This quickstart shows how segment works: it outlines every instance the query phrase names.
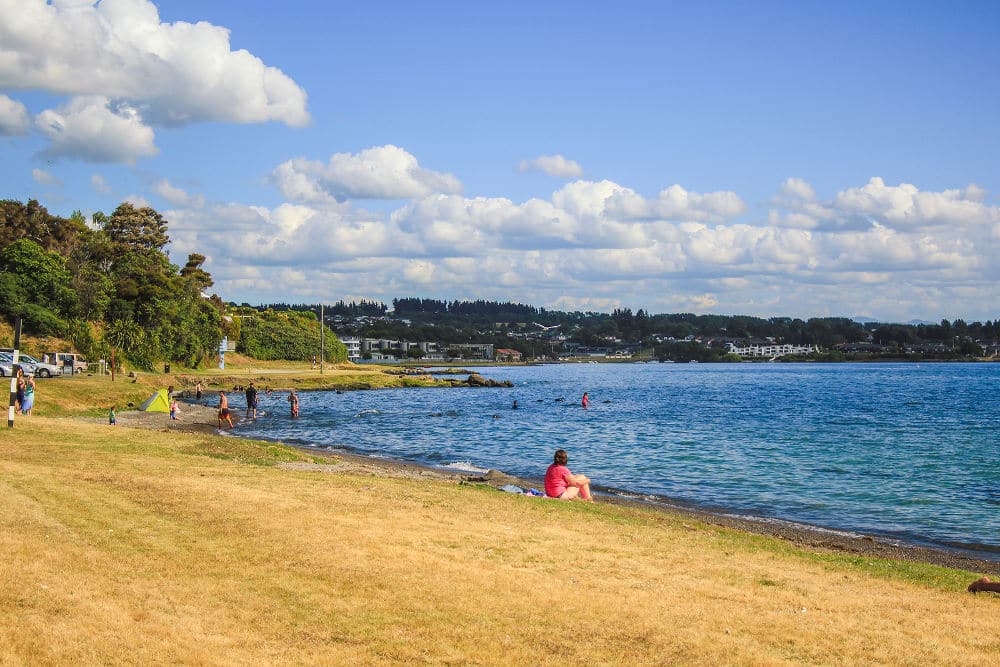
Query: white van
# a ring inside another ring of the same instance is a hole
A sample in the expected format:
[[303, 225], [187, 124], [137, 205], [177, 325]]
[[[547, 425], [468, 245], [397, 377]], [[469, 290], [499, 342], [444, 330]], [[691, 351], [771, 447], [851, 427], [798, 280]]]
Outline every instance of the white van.
[[48, 353], [42, 357], [48, 359], [48, 363], [54, 364], [62, 368], [72, 367], [74, 373], [79, 373], [86, 370], [88, 366], [87, 362], [83, 356], [76, 353], [62, 352]]

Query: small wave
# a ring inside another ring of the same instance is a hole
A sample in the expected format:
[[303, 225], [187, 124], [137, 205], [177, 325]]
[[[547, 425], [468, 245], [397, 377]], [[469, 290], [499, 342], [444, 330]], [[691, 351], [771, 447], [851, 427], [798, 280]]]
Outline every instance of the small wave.
[[376, 409], [367, 409], [359, 412], [355, 415], [359, 417], [363, 416], [380, 414], [380, 411]]
[[457, 461], [440, 466], [442, 467], [464, 472], [484, 474], [490, 471], [487, 469], [476, 466], [469, 461]]
[[612, 492], [613, 494], [625, 499], [640, 500], [651, 502], [658, 500], [657, 497], [651, 494], [638, 494], [617, 490]]

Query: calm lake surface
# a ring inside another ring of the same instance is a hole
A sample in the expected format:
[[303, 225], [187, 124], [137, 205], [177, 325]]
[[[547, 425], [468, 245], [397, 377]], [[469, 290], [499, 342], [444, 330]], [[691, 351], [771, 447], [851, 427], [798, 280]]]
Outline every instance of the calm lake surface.
[[[239, 425], [237, 433], [305, 446], [343, 448], [366, 454], [470, 470], [491, 468], [540, 480], [557, 447], [569, 451], [571, 469], [588, 474], [599, 489], [679, 501], [718, 511], [796, 522], [838, 530], [876, 534], [905, 542], [969, 551], [982, 558], [1000, 560], [1000, 364], [579, 364], [484, 369], [486, 377], [514, 382], [515, 388], [409, 389], [348, 392], [309, 392], [301, 394], [301, 418], [291, 420], [284, 392], [260, 397], [264, 413], [255, 421]], [[580, 407], [583, 391], [590, 392], [590, 409]], [[241, 395], [233, 395], [232, 406], [241, 407]]]

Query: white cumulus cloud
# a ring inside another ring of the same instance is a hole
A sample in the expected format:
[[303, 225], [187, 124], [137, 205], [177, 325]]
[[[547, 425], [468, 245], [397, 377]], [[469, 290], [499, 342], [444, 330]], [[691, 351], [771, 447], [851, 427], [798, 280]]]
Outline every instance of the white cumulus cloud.
[[973, 183], [961, 189], [948, 189], [941, 191], [923, 191], [911, 184], [887, 185], [882, 178], [873, 177], [863, 186], [844, 189], [827, 201], [818, 200], [812, 187], [802, 179], [793, 178], [787, 179], [772, 202], [774, 206], [769, 213], [769, 221], [771, 225], [804, 229], [847, 230], [865, 230], [876, 224], [892, 229], [918, 231], [928, 231], [938, 227], [946, 228], [987, 226], [1000, 224], [1000, 208], [986, 204], [984, 190]]
[[97, 95], [133, 104], [153, 124], [181, 124], [205, 120], [244, 123], [276, 121], [299, 127], [309, 123], [305, 91], [279, 69], [268, 66], [248, 51], [231, 49], [228, 29], [205, 22], [161, 22], [156, 6], [147, 0], [103, 0], [99, 2], [28, 0], [0, 0], [0, 87], [38, 90], [73, 96]]
[[365, 149], [357, 153], [335, 153], [327, 163], [299, 158], [290, 160], [278, 166], [272, 173], [272, 180], [285, 196], [295, 201], [315, 202], [343, 201], [347, 199], [408, 199], [424, 197], [434, 193], [459, 193], [462, 189], [461, 183], [455, 176], [422, 168], [415, 157], [405, 150], [393, 145]]
[[649, 219], [707, 221], [722, 221], [742, 215], [746, 210], [746, 205], [735, 192], [721, 191], [702, 194], [686, 190], [682, 186], [675, 184], [658, 193], [656, 197], [650, 199], [644, 198], [629, 190], [624, 189], [617, 192], [608, 204], [609, 213], [624, 219]]
[[524, 172], [536, 170], [558, 178], [578, 178], [583, 175], [583, 169], [576, 161], [568, 159], [561, 155], [543, 155], [530, 160], [522, 160], [519, 165], [519, 171]]
[[47, 156], [68, 157], [90, 162], [117, 162], [134, 163], [138, 158], [156, 155], [159, 151], [154, 144], [154, 131], [147, 126], [134, 108], [123, 104], [114, 106], [107, 98], [96, 96], [74, 98], [59, 110], [46, 110], [36, 116], [34, 125], [52, 142], [44, 152]]
[[15, 136], [28, 134], [31, 126], [31, 121], [25, 106], [20, 102], [12, 99], [0, 93], [0, 136], [6, 135], [11, 136]]
[[154, 191], [174, 206], [200, 208], [204, 206], [205, 202], [204, 197], [200, 195], [190, 195], [184, 190], [173, 185], [166, 179], [161, 179], [154, 184]]
[[32, 170], [32, 177], [35, 182], [44, 185], [61, 185], [61, 181], [49, 172], [41, 169], [36, 168]]
[[[457, 193], [433, 192], [407, 200], [394, 210], [371, 212], [335, 200], [332, 179], [297, 171], [302, 176], [298, 192], [314, 193], [271, 208], [233, 204], [194, 207], [190, 203], [168, 212], [174, 251], [205, 253], [221, 294], [230, 290], [244, 298], [287, 300], [292, 293], [306, 301], [346, 294], [385, 299], [410, 295], [510, 299], [551, 307], [612, 308], [623, 304], [663, 312], [712, 312], [805, 316], [877, 313], [880, 317], [969, 316], [972, 309], [955, 310], [957, 303], [996, 303], [1000, 296], [1000, 223], [974, 224], [964, 220], [993, 221], [999, 211], [977, 187], [929, 192], [871, 182], [824, 199], [803, 179], [790, 179], [780, 185], [768, 217], [744, 220], [745, 203], [731, 191], [697, 193], [674, 184], [649, 198], [613, 181], [574, 181], [545, 197], [516, 202], [504, 197], [466, 197]], [[773, 224], [772, 215], [784, 222], [793, 215], [809, 219], [812, 225]], [[912, 211], [904, 224], [894, 222], [900, 209], [916, 211], [921, 222], [915, 225]], [[346, 168], [336, 174], [343, 181], [356, 172]], [[358, 155], [345, 154], [349, 165], [364, 161]]]
[[914, 185], [903, 183], [897, 186], [889, 186], [880, 178], [874, 177], [864, 186], [839, 192], [834, 203], [838, 209], [848, 214], [874, 217], [896, 228], [918, 228], [937, 225], [957, 226], [988, 224], [1000, 222], [1000, 211], [983, 203], [984, 195], [983, 190], [974, 184], [962, 189], [950, 189], [938, 192], [922, 192]]

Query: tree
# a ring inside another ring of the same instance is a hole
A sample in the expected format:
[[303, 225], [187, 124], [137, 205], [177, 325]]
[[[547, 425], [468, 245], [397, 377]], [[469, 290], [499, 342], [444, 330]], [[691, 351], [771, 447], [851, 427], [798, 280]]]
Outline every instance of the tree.
[[24, 318], [27, 332], [59, 336], [65, 329], [65, 321], [62, 315], [73, 310], [77, 302], [76, 295], [70, 286], [70, 275], [66, 268], [64, 259], [56, 252], [47, 252], [35, 241], [23, 237], [7, 245], [0, 253], [0, 311], [12, 316]]
[[114, 380], [114, 375], [117, 364], [116, 351], [120, 351], [127, 357], [136, 354], [142, 347], [146, 332], [132, 319], [120, 319], [113, 322], [105, 332], [104, 339], [111, 349], [112, 359], [112, 380]]
[[188, 260], [184, 267], [180, 270], [180, 275], [192, 284], [196, 289], [199, 294], [210, 287], [214, 284], [210, 274], [205, 271], [201, 268], [206, 259], [204, 255], [194, 253], [188, 256]]
[[113, 243], [131, 249], [160, 251], [170, 242], [167, 233], [167, 223], [160, 214], [150, 207], [136, 209], [130, 202], [121, 203], [104, 224], [103, 231]]

